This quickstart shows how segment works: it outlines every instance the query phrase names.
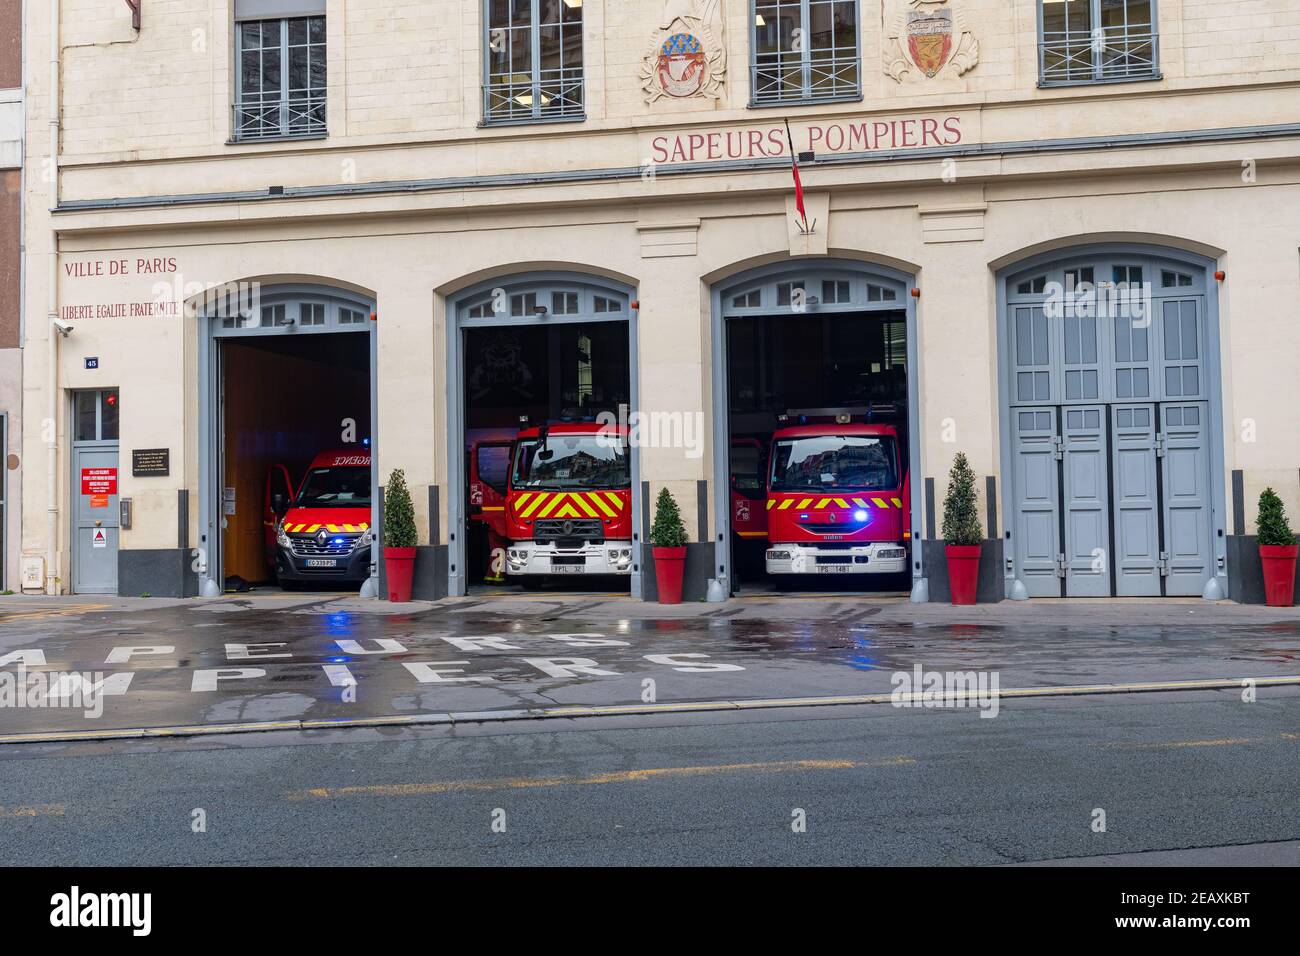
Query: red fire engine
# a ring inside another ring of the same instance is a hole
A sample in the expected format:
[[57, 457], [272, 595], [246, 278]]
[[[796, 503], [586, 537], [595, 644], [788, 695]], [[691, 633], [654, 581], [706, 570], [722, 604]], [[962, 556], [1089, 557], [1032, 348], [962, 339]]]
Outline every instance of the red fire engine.
[[471, 503], [480, 506], [480, 519], [488, 525], [493, 548], [504, 546], [506, 573], [528, 580], [549, 574], [630, 575], [633, 562], [630, 460], [627, 428], [588, 422], [563, 422], [523, 428], [514, 439], [504, 498], [471, 470]]
[[896, 428], [890, 425], [854, 423], [858, 410], [821, 409], [791, 412], [779, 419], [784, 425], [773, 434], [768, 471], [766, 508], [768, 540], [766, 571], [775, 575], [822, 574], [895, 574], [907, 570], [910, 539], [909, 481]]

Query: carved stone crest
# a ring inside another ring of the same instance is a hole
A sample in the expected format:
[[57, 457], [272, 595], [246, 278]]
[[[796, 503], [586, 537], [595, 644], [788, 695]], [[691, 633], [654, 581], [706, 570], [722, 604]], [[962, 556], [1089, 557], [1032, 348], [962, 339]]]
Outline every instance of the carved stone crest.
[[966, 73], [978, 63], [979, 45], [957, 4], [948, 0], [909, 0], [909, 9], [902, 9], [895, 19], [889, 35], [891, 42], [886, 45], [886, 74], [898, 82], [931, 78], [952, 78]]
[[642, 61], [642, 86], [647, 104], [662, 98], [719, 97], [725, 80], [726, 52], [722, 42], [722, 21], [719, 0], [665, 0], [661, 17], [652, 39], [651, 48]]

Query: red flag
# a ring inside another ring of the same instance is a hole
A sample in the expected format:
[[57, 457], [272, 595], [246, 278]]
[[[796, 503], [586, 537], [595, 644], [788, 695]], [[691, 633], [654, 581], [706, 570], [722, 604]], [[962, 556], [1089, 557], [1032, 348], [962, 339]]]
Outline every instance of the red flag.
[[802, 182], [799, 171], [798, 158], [794, 148], [788, 120], [785, 123], [788, 143], [792, 161], [792, 171], [795, 188], [796, 207], [806, 227], [807, 219]]

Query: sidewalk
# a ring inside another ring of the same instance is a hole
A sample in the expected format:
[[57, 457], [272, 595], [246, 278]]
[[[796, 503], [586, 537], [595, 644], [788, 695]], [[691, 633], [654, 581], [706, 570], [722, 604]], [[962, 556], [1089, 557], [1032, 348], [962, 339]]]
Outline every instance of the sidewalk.
[[1300, 607], [1278, 608], [1187, 598], [1150, 599], [1144, 598], [1040, 599], [960, 607], [939, 603], [911, 604], [906, 597], [821, 593], [742, 596], [718, 603], [691, 602], [673, 606], [640, 601], [622, 595], [570, 593], [542, 594], [484, 593], [432, 602], [420, 601], [398, 604], [348, 594], [268, 591], [190, 599], [144, 598], [86, 595], [53, 597], [16, 595], [0, 597], [0, 626], [7, 622], [113, 611], [147, 611], [177, 607], [190, 607], [217, 612], [263, 608], [318, 613], [409, 615], [437, 612], [450, 615], [481, 615], [514, 619], [577, 616], [592, 621], [692, 620], [797, 621], [854, 624], [868, 620], [879, 624], [1017, 626], [1086, 624], [1091, 627], [1170, 626], [1247, 626], [1300, 624]]

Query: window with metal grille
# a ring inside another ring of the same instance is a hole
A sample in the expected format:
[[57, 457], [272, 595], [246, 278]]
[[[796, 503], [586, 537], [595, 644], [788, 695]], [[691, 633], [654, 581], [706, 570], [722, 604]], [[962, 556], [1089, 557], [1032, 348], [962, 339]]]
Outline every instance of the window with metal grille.
[[326, 43], [325, 16], [311, 16], [269, 20], [242, 21], [236, 25], [239, 61], [237, 99], [235, 106], [234, 139], [242, 141], [325, 134], [326, 130]]
[[485, 34], [483, 105], [484, 123], [543, 121], [584, 116], [584, 101], [582, 0], [485, 0]]
[[1159, 78], [1156, 0], [1039, 0], [1040, 30], [1039, 54], [1040, 68], [1040, 85], [1047, 86]]
[[860, 66], [857, 0], [755, 0], [751, 5], [751, 88], [752, 106], [818, 100], [855, 98], [860, 96]]

